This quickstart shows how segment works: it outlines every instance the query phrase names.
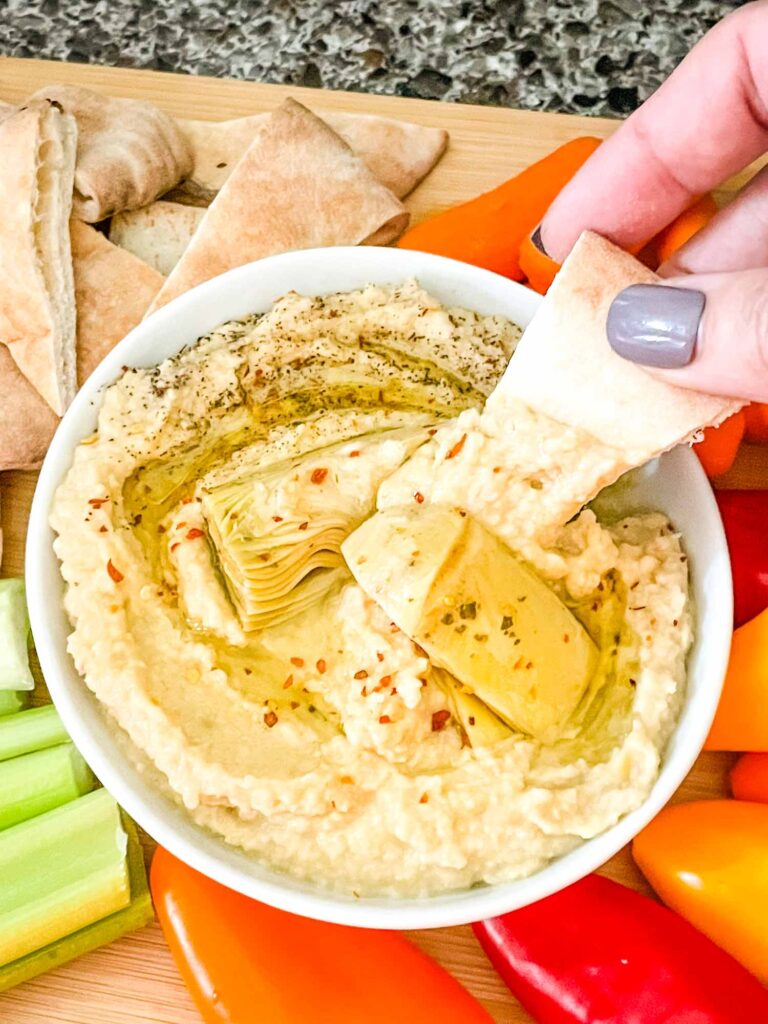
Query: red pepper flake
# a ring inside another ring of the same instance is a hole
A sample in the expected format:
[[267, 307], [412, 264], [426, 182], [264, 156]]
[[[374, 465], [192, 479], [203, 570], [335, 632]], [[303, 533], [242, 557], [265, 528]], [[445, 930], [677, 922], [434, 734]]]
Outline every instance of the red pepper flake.
[[110, 500], [107, 498], [94, 498], [88, 500], [88, 504], [94, 508], [99, 509], [104, 504]]
[[530, 670], [533, 666], [533, 662], [532, 661], [528, 661], [525, 666], [526, 670]]
[[501, 466], [496, 466], [494, 467], [493, 468], [493, 474], [497, 474], [501, 472], [502, 468]]
[[187, 525], [186, 521], [182, 521], [178, 523], [177, 522], [175, 529], [179, 530], [184, 528]]
[[451, 712], [446, 709], [435, 711], [432, 715], [431, 726], [432, 732], [439, 732], [444, 729], [451, 717]]
[[365, 669], [361, 669], [354, 673], [354, 679], [359, 680], [365, 679], [368, 677], [368, 673]]
[[363, 697], [367, 697], [368, 693], [367, 685], [366, 687], [365, 685], [361, 688], [360, 695]]
[[452, 459], [461, 453], [467, 438], [466, 432], [452, 447], [446, 455], [446, 460]]
[[360, 450], [355, 450], [351, 451], [348, 456], [348, 457], [353, 458], [360, 457], [361, 453]]
[[283, 683], [282, 688], [286, 689], [290, 688], [293, 684], [294, 678], [292, 674], [290, 674]]
[[274, 727], [278, 721], [278, 717], [274, 711], [269, 711], [264, 714], [264, 723], [270, 728]]
[[377, 651], [377, 658], [379, 662], [383, 662], [385, 657], [383, 653]]
[[320, 658], [316, 663], [317, 670], [320, 674], [324, 674], [326, 672], [327, 666], [325, 659]]
[[291, 657], [290, 660], [291, 664], [299, 668], [303, 667], [305, 663], [303, 658], [299, 657]]
[[391, 685], [392, 680], [392, 676], [388, 674], [382, 677], [381, 678], [379, 684], [377, 688], [378, 689], [384, 688]]
[[340, 777], [341, 784], [350, 785], [354, 785], [354, 778], [348, 775], [344, 776]]
[[566, 645], [570, 642], [570, 638], [569, 634], [565, 633], [563, 636], [563, 641]]
[[328, 476], [328, 468], [317, 468], [312, 471], [310, 478], [311, 483], [316, 484], [322, 484]]
[[111, 559], [107, 562], [107, 571], [113, 582], [120, 583], [124, 578], [124, 574], [115, 567]]
[[108, 529], [106, 525], [102, 525], [99, 530], [100, 534], [101, 533], [107, 532], [107, 528]]
[[193, 499], [191, 496], [187, 496], [182, 499], [182, 504], [187, 504], [192, 503]]
[[298, 709], [299, 705], [299, 702], [295, 701], [291, 701], [290, 703], [290, 707], [293, 711], [294, 710]]
[[415, 501], [420, 504], [424, 502], [424, 497], [422, 493], [417, 491], [413, 495]]
[[437, 428], [433, 428], [427, 431], [428, 435], [432, 437], [433, 436], [437, 433]]
[[380, 724], [391, 724], [391, 717], [387, 715], [381, 715], [378, 720]]
[[170, 547], [170, 551], [172, 552], [176, 550], [180, 545], [180, 542], [174, 542]]
[[426, 792], [421, 795], [419, 802], [420, 804], [424, 804], [428, 803], [429, 799], [429, 795]]
[[521, 655], [514, 664], [513, 667], [514, 670], [518, 670], [523, 667], [524, 661], [523, 657]]
[[272, 517], [273, 522], [278, 523], [283, 521], [283, 517], [278, 515], [276, 515]]
[[391, 692], [390, 690], [391, 695], [397, 695], [398, 692], [396, 687], [392, 687]]
[[398, 626], [394, 622], [390, 622], [390, 633], [397, 633], [400, 631]]
[[197, 539], [204, 536], [204, 531], [198, 528], [191, 528], [186, 535], [186, 539], [191, 540]]
[[304, 522], [300, 524], [298, 528], [301, 532], [307, 530], [308, 526], [309, 525], [307, 521], [304, 521]]

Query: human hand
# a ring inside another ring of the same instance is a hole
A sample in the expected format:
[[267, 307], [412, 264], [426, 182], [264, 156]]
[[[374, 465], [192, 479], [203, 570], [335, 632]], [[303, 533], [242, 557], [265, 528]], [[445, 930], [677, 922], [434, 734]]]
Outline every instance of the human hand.
[[[562, 262], [582, 230], [590, 228], [626, 248], [637, 248], [663, 228], [698, 196], [768, 151], [768, 1], [763, 0], [733, 12], [708, 33], [657, 92], [602, 145], [555, 200], [541, 224], [540, 239], [547, 254]], [[608, 324], [609, 340], [616, 351], [669, 381], [682, 386], [764, 402], [768, 401], [768, 167], [756, 175], [738, 197], [658, 270], [665, 285], [640, 286], [622, 291], [612, 306]]]

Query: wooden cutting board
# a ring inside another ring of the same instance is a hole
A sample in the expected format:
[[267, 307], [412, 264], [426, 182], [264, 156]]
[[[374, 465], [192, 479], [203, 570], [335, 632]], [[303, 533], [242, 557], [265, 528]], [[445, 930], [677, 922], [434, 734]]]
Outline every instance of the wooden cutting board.
[[[57, 82], [89, 86], [115, 95], [150, 100], [175, 116], [215, 120], [236, 117], [272, 108], [291, 94], [315, 110], [351, 110], [392, 116], [448, 129], [451, 139], [449, 151], [437, 168], [406, 201], [415, 221], [496, 185], [569, 139], [585, 134], [607, 136], [617, 124], [609, 120], [348, 93], [323, 91], [151, 72], [3, 58], [0, 62], [0, 100], [18, 102], [43, 85]], [[0, 1022], [11, 1024], [200, 1024], [200, 1019], [179, 978], [156, 924], [0, 997]], [[522, 1024], [530, 1021], [490, 967], [468, 926], [409, 933], [410, 937], [454, 974], [484, 1003], [497, 1023]], [[0, 474], [0, 491], [4, 539], [3, 576], [23, 572], [25, 531], [36, 475], [28, 471]], [[687, 800], [725, 794], [725, 778], [731, 755], [703, 754], [674, 799]], [[768, 487], [768, 449], [745, 448], [735, 468], [720, 483], [730, 487]], [[622, 883], [649, 892], [626, 849], [606, 865], [603, 872]], [[747, 178], [743, 174], [723, 188], [724, 197]]]

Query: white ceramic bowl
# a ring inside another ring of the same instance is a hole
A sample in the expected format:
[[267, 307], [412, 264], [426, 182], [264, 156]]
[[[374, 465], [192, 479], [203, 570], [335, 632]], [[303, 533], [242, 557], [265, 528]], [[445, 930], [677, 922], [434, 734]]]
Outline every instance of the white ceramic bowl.
[[132, 816], [151, 836], [182, 860], [229, 887], [287, 911], [333, 922], [376, 928], [425, 928], [460, 924], [507, 912], [549, 895], [599, 867], [631, 839], [661, 809], [689, 771], [707, 735], [719, 697], [730, 645], [732, 614], [730, 566], [722, 526], [711, 490], [695, 456], [685, 448], [674, 451], [640, 472], [632, 489], [622, 494], [622, 507], [663, 509], [682, 532], [690, 559], [696, 616], [696, 642], [690, 657], [686, 702], [657, 781], [645, 803], [617, 824], [525, 880], [420, 899], [354, 899], [335, 896], [269, 869], [195, 824], [180, 806], [148, 784], [114, 742], [113, 729], [75, 669], [65, 647], [70, 627], [62, 607], [63, 585], [47, 519], [56, 487], [69, 467], [76, 444], [93, 430], [104, 386], [115, 380], [123, 366], [153, 366], [225, 320], [268, 309], [275, 299], [291, 289], [313, 295], [359, 288], [369, 283], [394, 284], [413, 276], [443, 303], [460, 305], [487, 314], [502, 314], [526, 326], [540, 300], [534, 293], [500, 276], [445, 258], [389, 248], [339, 248], [292, 252], [235, 269], [178, 298], [133, 330], [106, 358], [83, 387], [59, 427], [42, 469], [30, 516], [26, 557], [29, 610], [36, 647], [48, 686], [69, 733], [102, 782]]

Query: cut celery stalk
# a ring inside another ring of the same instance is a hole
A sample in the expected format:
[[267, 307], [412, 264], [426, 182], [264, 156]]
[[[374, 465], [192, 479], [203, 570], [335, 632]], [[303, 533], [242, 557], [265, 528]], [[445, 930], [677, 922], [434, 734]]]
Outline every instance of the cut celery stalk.
[[17, 713], [22, 710], [27, 706], [29, 695], [29, 691], [24, 691], [4, 690], [0, 689], [0, 716]]
[[66, 963], [142, 927], [154, 919], [154, 914], [148, 886], [142, 851], [135, 826], [131, 820], [123, 816], [123, 826], [128, 836], [128, 870], [130, 882], [131, 901], [128, 906], [49, 945], [0, 968], [0, 993], [12, 987]]
[[33, 690], [34, 680], [30, 671], [28, 652], [29, 622], [26, 604], [24, 580], [20, 578], [0, 579], [0, 690]]
[[130, 889], [126, 859], [127, 835], [122, 825], [118, 806], [106, 790], [99, 789], [0, 833], [0, 964], [9, 963], [126, 907], [130, 901]]
[[94, 788], [96, 784], [95, 778], [80, 754], [70, 742], [0, 762], [0, 830], [6, 829], [75, 799]]
[[0, 761], [2, 761], [66, 742], [69, 738], [53, 704], [34, 708], [0, 718]]

